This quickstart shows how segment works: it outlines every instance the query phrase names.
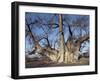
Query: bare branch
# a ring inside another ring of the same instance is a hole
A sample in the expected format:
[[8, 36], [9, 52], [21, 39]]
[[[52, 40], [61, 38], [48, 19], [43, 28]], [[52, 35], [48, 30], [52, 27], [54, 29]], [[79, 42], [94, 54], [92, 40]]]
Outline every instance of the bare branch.
[[82, 43], [85, 41], [89, 39], [89, 35], [85, 35], [85, 36], [78, 38], [79, 39], [74, 42], [79, 43], [77, 42]]

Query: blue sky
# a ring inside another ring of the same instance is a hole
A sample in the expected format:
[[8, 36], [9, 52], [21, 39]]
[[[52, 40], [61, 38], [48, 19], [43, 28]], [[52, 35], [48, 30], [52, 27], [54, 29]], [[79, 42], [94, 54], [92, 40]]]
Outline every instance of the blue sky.
[[[56, 14], [44, 13], [40, 13], [26, 12], [25, 17], [27, 19], [28, 23], [31, 23], [31, 20], [33, 22], [39, 19], [40, 17], [40, 20], [41, 22], [47, 24], [45, 23], [51, 22], [59, 24], [58, 23], [58, 15]], [[58, 39], [59, 39], [58, 31], [58, 27], [57, 29], [53, 29], [49, 31], [48, 36], [49, 36], [49, 40], [50, 40], [54, 43], [55, 40]], [[79, 15], [67, 14], [63, 14], [63, 19], [66, 19], [68, 23], [70, 23], [71, 24], [73, 20], [75, 20], [83, 16], [83, 15]], [[43, 34], [44, 32], [42, 28], [41, 27], [41, 25], [37, 24], [33, 25], [35, 26], [31, 25], [31, 27], [35, 27], [32, 29], [32, 33], [33, 33], [37, 36], [39, 36]], [[64, 38], [66, 42], [69, 34], [68, 29], [66, 22], [64, 22], [62, 23], [66, 25], [64, 27], [63, 25], [64, 33]], [[32, 44], [30, 44], [28, 38], [26, 38], [25, 41], [25, 50], [31, 50], [32, 46]], [[88, 23], [89, 21], [89, 16], [88, 17], [87, 15], [83, 17], [86, 17]], [[79, 33], [77, 30], [73, 32], [76, 32], [73, 34], [78, 34]], [[89, 46], [89, 44], [85, 44], [88, 45], [84, 48], [87, 49]], [[41, 41], [40, 42], [41, 46], [43, 41], [44, 42], [46, 41], [43, 40]], [[47, 26], [42, 26], [45, 30], [45, 28]], [[83, 30], [82, 33], [83, 31], [83, 36], [85, 34]], [[44, 20], [41, 21], [42, 18]], [[56, 46], [57, 48], [57, 43]]]

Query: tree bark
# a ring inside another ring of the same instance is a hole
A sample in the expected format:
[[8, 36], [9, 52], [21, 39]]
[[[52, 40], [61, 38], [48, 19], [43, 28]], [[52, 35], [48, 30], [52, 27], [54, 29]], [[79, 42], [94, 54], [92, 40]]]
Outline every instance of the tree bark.
[[59, 41], [60, 43], [59, 56], [58, 62], [60, 62], [60, 63], [65, 61], [65, 47], [64, 36], [63, 29], [62, 16], [60, 13], [58, 16], [59, 20], [58, 18], [59, 27], [60, 39]]
[[80, 47], [83, 42], [89, 39], [89, 35], [85, 35], [85, 36], [78, 38], [79, 39], [74, 42], [72, 38], [70, 38], [70, 35], [66, 43], [66, 48], [67, 46], [66, 50], [67, 48], [67, 52], [65, 53], [67, 57], [66, 58], [67, 63], [72, 63], [78, 60], [78, 59], [73, 58], [75, 57], [73, 56], [77, 56], [77, 58], [79, 58], [78, 57], [80, 53]]

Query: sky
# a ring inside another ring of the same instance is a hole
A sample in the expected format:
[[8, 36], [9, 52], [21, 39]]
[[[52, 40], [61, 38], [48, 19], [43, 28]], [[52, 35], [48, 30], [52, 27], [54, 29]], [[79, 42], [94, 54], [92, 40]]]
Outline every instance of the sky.
[[[46, 24], [49, 23], [49, 22], [58, 24], [58, 14], [44, 13], [38, 13], [30, 12], [26, 12], [25, 15], [25, 20], [26, 18], [29, 25], [32, 21], [33, 22], [37, 21], [35, 22], [39, 21], [39, 22], [38, 24], [30, 25], [30, 26], [32, 29], [32, 33], [36, 35], [36, 36], [40, 36], [40, 37], [46, 34], [44, 32], [45, 29], [46, 33], [47, 31], [50, 32], [46, 35], [48, 35], [50, 41], [52, 41], [54, 45], [55, 40], [58, 39], [59, 39], [59, 35], [58, 30], [59, 32], [58, 28], [54, 29], [51, 29], [48, 31], [48, 27], [47, 25], [45, 26], [40, 24], [42, 23]], [[63, 14], [62, 17], [64, 26], [63, 24], [64, 38], [66, 43], [69, 34], [68, 30], [67, 23], [72, 24], [73, 22], [74, 21], [80, 18], [81, 16], [85, 22], [85, 20], [86, 20], [85, 24], [86, 22], [88, 25], [87, 29], [88, 28], [89, 28], [89, 16], [87, 15], [83, 16], [85, 15], [81, 15], [67, 14]], [[27, 36], [25, 39], [25, 48], [26, 52], [28, 50], [32, 50], [31, 47], [32, 49], [32, 45], [29, 41], [29, 39]], [[79, 33], [78, 28], [79, 29], [77, 26], [78, 29], [74, 30], [75, 28], [73, 25], [71, 29], [73, 30], [74, 34], [74, 35], [78, 35]], [[43, 46], [43, 42], [46, 43], [45, 40], [42, 40], [39, 42], [41, 46]], [[84, 47], [83, 51], [85, 50], [89, 47], [89, 43], [87, 43], [85, 49]], [[83, 31], [82, 35], [86, 34], [85, 33], [83, 30], [82, 33]], [[56, 44], [56, 48], [58, 48], [58, 44]], [[51, 27], [53, 27], [57, 26], [55, 25], [53, 26]], [[78, 24], [80, 21], [79, 19]], [[43, 29], [44, 27], [44, 30]], [[53, 46], [52, 47], [53, 49]]]

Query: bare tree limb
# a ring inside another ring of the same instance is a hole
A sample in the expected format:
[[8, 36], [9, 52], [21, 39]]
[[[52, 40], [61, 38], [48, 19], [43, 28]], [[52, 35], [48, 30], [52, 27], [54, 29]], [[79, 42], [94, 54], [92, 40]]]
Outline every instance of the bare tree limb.
[[89, 39], [89, 35], [85, 35], [85, 36], [78, 38], [78, 40], [76, 40], [76, 43], [79, 43], [77, 42], [82, 43], [85, 41]]
[[35, 46], [39, 46], [40, 48], [40, 46], [38, 42], [32, 32], [30, 28], [30, 23], [29, 25], [26, 18], [26, 25], [28, 29], [29, 33], [29, 34], [31, 37], [35, 45]]

